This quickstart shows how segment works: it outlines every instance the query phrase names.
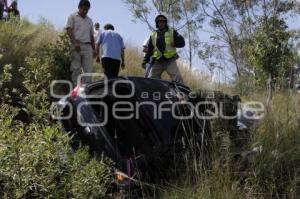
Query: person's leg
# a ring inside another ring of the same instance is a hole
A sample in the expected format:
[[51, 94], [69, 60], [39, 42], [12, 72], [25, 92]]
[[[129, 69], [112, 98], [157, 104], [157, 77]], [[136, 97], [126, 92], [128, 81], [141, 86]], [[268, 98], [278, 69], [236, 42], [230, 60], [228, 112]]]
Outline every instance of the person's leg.
[[173, 81], [184, 84], [181, 74], [177, 65], [177, 63], [175, 59], [174, 61], [173, 61], [166, 63], [166, 71], [171, 78], [172, 80]]
[[101, 59], [102, 67], [103, 67], [103, 71], [106, 76], [108, 79], [111, 78], [112, 78], [111, 65], [111, 59], [107, 57], [105, 57]]
[[104, 68], [104, 73], [107, 77], [108, 78], [114, 78], [118, 77], [118, 75], [120, 68], [120, 60], [111, 59], [111, 58], [106, 57], [101, 59], [103, 70]]
[[[93, 51], [91, 45], [87, 44], [83, 44], [85, 45], [81, 45], [82, 51], [82, 62], [83, 72], [86, 73], [92, 73], [93, 71]], [[84, 78], [84, 82], [88, 83], [92, 82], [92, 76], [85, 76]]]
[[150, 63], [147, 63], [145, 67], [145, 78], [148, 78], [150, 75], [151, 70], [152, 66]]
[[3, 18], [4, 9], [4, 5], [0, 3], [0, 20], [4, 19]]
[[73, 84], [76, 85], [77, 85], [78, 78], [81, 73], [82, 69], [81, 71], [81, 57], [80, 52], [76, 51], [75, 50], [73, 47], [72, 54], [72, 58], [70, 70], [72, 74], [71, 76]]
[[111, 71], [111, 75], [114, 77], [118, 77], [118, 76], [120, 69], [121, 61], [119, 60], [114, 59], [110, 60], [112, 61]]
[[165, 69], [164, 63], [155, 62], [152, 66], [152, 68], [150, 72], [150, 78], [161, 79], [161, 75]]

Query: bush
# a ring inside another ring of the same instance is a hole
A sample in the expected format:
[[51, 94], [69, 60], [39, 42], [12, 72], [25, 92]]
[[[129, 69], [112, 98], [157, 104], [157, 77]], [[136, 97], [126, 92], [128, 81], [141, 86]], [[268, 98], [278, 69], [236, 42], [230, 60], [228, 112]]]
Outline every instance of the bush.
[[[47, 92], [52, 76], [49, 62], [51, 57], [42, 59], [41, 57], [30, 55], [25, 58], [25, 62], [18, 70], [22, 77], [22, 81], [19, 86], [23, 87], [26, 91], [25, 93], [18, 91], [18, 86], [9, 87], [7, 83], [14, 83], [12, 80], [14, 76], [13, 66], [8, 64], [1, 68], [0, 85], [4, 92], [0, 93], [0, 157], [1, 161], [0, 168], [0, 198], [99, 198], [104, 196], [107, 187], [110, 182], [110, 161], [103, 158], [99, 159], [91, 158], [87, 148], [81, 148], [77, 151], [73, 152], [69, 144], [71, 138], [66, 134], [62, 133], [59, 126], [54, 124], [49, 121], [49, 110], [50, 104]], [[16, 120], [15, 119], [23, 108], [27, 108], [30, 113], [31, 121], [29, 125]], [[11, 100], [16, 97], [25, 103], [25, 107], [13, 107]], [[9, 96], [13, 93], [10, 91], [14, 91], [14, 96]]]
[[54, 125], [50, 126], [40, 123], [33, 123], [27, 126], [21, 123], [17, 123], [12, 120], [17, 110], [12, 109], [6, 105], [1, 105], [0, 128], [0, 157], [1, 161], [0, 168], [0, 198], [66, 198], [70, 197], [75, 198], [96, 198], [104, 196], [109, 179], [109, 168], [105, 160], [101, 160], [91, 159], [88, 154], [87, 149], [81, 149], [75, 153], [70, 150], [69, 141], [69, 136], [62, 134], [59, 127]]
[[65, 33], [61, 33], [56, 41], [56, 42], [48, 44], [43, 50], [44, 54], [44, 58], [46, 57], [48, 60], [50, 68], [51, 80], [70, 80], [71, 82], [71, 74], [70, 70], [71, 60], [71, 51], [70, 47], [71, 45], [70, 40], [67, 34]]
[[255, 89], [259, 89], [258, 88], [255, 83], [255, 77], [251, 76], [241, 76], [235, 83], [235, 90], [238, 94], [243, 96], [247, 96], [255, 91]]
[[0, 22], [0, 54], [3, 55], [0, 61], [0, 70], [2, 73], [3, 69], [2, 67], [9, 63], [12, 67], [11, 71], [13, 75], [12, 79], [13, 80], [9, 82], [8, 87], [21, 88], [23, 79], [22, 75], [19, 71], [19, 68], [24, 65], [25, 59], [29, 56], [35, 54], [40, 51], [41, 48], [52, 42], [56, 39], [56, 33], [51, 25], [44, 24], [34, 25], [27, 21], [21, 20], [23, 21], [18, 21]]

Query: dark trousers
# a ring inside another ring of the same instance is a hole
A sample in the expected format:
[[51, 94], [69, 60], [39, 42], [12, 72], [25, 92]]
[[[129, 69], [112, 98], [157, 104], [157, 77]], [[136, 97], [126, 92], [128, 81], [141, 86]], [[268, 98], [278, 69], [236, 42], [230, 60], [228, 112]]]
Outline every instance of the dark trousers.
[[118, 77], [118, 75], [120, 68], [121, 61], [119, 60], [114, 59], [106, 57], [105, 57], [101, 59], [103, 70], [104, 68], [104, 73], [107, 77], [108, 78], [113, 78]]
[[4, 8], [4, 6], [1, 2], [0, 5], [0, 20], [4, 19], [3, 18]]

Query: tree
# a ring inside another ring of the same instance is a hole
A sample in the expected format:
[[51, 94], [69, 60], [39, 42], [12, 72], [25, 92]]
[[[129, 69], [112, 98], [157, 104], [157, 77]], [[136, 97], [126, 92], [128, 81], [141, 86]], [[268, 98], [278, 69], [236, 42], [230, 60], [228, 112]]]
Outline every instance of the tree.
[[287, 26], [284, 20], [277, 16], [273, 16], [266, 19], [263, 17], [260, 19], [258, 27], [253, 34], [251, 39], [247, 43], [245, 46], [245, 50], [249, 56], [248, 61], [255, 67], [256, 73], [259, 73], [260, 75], [256, 77], [259, 86], [263, 86], [267, 81], [268, 83], [267, 85], [269, 93], [269, 99], [273, 98], [272, 97], [272, 92], [274, 89], [274, 85], [276, 84], [282, 87], [285, 82], [284, 82], [283, 78], [290, 72], [296, 61], [296, 55], [295, 53], [289, 44], [289, 42], [291, 35], [287, 30]]
[[[202, 30], [209, 33], [210, 37], [213, 41], [211, 45], [215, 46], [219, 46], [219, 51], [222, 51], [226, 54], [225, 57], [220, 57], [218, 51], [213, 52], [215, 56], [214, 62], [219, 59], [223, 60], [224, 65], [233, 66], [236, 72], [238, 78], [244, 75], [257, 75], [252, 65], [248, 59], [249, 55], [244, 50], [244, 46], [247, 42], [253, 36], [253, 32], [261, 25], [261, 19], [268, 19], [273, 16], [277, 16], [283, 19], [285, 19], [295, 12], [297, 3], [295, 1], [285, 0], [266, 0], [262, 1], [254, 0], [201, 0], [201, 8], [210, 27], [210, 29]], [[202, 49], [199, 54], [201, 58]], [[208, 46], [203, 46], [204, 50]]]

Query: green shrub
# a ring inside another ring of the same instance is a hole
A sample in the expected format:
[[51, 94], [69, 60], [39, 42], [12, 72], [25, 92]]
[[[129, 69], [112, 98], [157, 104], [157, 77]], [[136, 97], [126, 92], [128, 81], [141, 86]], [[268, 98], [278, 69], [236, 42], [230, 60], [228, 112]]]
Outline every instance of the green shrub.
[[235, 90], [239, 95], [246, 96], [254, 92], [256, 88], [255, 80], [253, 76], [243, 76], [239, 78], [237, 82], [235, 82]]
[[13, 75], [12, 81], [7, 85], [11, 88], [21, 88], [23, 79], [23, 75], [19, 72], [19, 68], [24, 65], [25, 59], [30, 56], [39, 52], [42, 47], [52, 42], [56, 39], [56, 33], [53, 28], [49, 25], [44, 24], [36, 25], [24, 20], [19, 21], [11, 21], [3, 23], [2, 21], [0, 24], [0, 54], [3, 55], [0, 61], [0, 72], [4, 71], [2, 67], [10, 63], [12, 67], [11, 71]]
[[67, 34], [65, 32], [60, 34], [57, 40], [53, 43], [48, 44], [43, 50], [44, 56], [45, 54], [44, 58], [48, 58], [50, 68], [51, 80], [70, 80], [71, 82], [71, 74], [70, 70], [71, 60], [71, 51], [70, 47], [71, 45], [70, 40]]
[[86, 149], [81, 149], [75, 153], [71, 151], [69, 144], [70, 139], [68, 135], [62, 134], [60, 128], [54, 125], [50, 126], [40, 123], [33, 123], [27, 126], [21, 123], [17, 123], [12, 120], [17, 110], [12, 109], [6, 105], [1, 105], [0, 128], [0, 157], [1, 161], [0, 168], [0, 198], [65, 198], [69, 197], [76, 198], [97, 198], [104, 196], [109, 180], [109, 168], [106, 160], [101, 160], [91, 159]]
[[[26, 57], [22, 67], [18, 68], [23, 77], [20, 86], [24, 87], [26, 91], [25, 93], [18, 91], [18, 87], [9, 88], [6, 83], [11, 82], [14, 75], [12, 69], [12, 65], [5, 65], [1, 71], [0, 82], [4, 91], [0, 95], [0, 158], [1, 162], [0, 167], [0, 198], [85, 198], [98, 198], [103, 197], [110, 182], [110, 161], [106, 159], [95, 159], [90, 157], [87, 148], [81, 148], [77, 151], [73, 152], [69, 144], [71, 139], [67, 134], [63, 133], [60, 126], [54, 124], [49, 121], [49, 111], [50, 103], [48, 98], [47, 91], [52, 77], [48, 58], [35, 57], [31, 55]], [[5, 92], [10, 89], [14, 90], [14, 94], [20, 98], [26, 105], [26, 107], [30, 113], [31, 123], [27, 124], [13, 120], [22, 108], [15, 108], [7, 104], [11, 101], [11, 92]]]

